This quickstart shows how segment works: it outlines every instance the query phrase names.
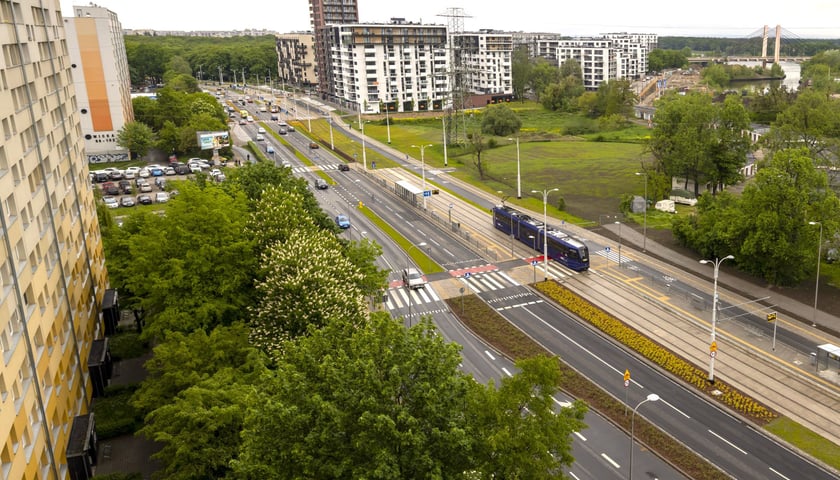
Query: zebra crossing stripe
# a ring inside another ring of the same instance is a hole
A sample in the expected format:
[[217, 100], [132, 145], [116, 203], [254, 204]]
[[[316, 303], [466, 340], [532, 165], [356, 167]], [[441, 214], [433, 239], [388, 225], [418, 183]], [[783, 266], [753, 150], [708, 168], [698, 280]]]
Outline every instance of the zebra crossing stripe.
[[513, 285], [514, 286], [519, 286], [519, 283], [506, 274], [505, 272], [499, 271], [498, 274]]
[[495, 286], [496, 287], [491, 287], [492, 290], [500, 289], [505, 288], [505, 287], [495, 280], [492, 276], [486, 275], [481, 277], [481, 280], [485, 282]]

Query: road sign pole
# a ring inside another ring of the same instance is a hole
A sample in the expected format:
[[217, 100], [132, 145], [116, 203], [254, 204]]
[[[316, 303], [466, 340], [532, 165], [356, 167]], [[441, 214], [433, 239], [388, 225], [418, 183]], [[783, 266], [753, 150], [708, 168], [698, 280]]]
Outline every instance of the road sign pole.
[[627, 415], [628, 411], [628, 396], [630, 381], [630, 374], [629, 369], [626, 369], [624, 375], [625, 398], [625, 416]]

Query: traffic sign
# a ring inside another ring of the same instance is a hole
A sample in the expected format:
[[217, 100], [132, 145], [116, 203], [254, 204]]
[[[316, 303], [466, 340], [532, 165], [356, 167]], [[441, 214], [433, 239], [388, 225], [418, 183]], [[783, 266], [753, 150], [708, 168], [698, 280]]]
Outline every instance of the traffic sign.
[[717, 347], [716, 341], [713, 341], [710, 345], [710, 352], [712, 352], [714, 354], [715, 351], [716, 353]]
[[452, 203], [450, 203], [449, 206], [450, 209], [454, 208], [454, 204]]
[[716, 356], [716, 351], [710, 351], [710, 357], [713, 358]]
[[625, 388], [629, 387], [630, 382], [629, 380], [625, 380], [624, 382], [624, 386]]
[[538, 265], [538, 260], [532, 260], [531, 263], [532, 266], [534, 266]]
[[470, 272], [465, 272], [463, 276], [465, 277], [463, 278], [470, 278], [471, 274]]
[[631, 377], [629, 369], [626, 369], [624, 373], [624, 379], [625, 383], [629, 381]]
[[604, 250], [605, 250], [605, 253], [610, 253], [610, 247], [608, 246], [606, 246]]
[[430, 190], [427, 190], [423, 191], [423, 196], [426, 197], [431, 197], [432, 195], [432, 191]]

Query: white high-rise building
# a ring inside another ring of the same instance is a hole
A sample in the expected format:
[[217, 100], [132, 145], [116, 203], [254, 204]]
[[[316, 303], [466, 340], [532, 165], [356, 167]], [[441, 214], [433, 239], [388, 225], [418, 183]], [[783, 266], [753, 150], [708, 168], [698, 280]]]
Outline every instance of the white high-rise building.
[[91, 4], [87, 6], [73, 6], [73, 17], [64, 18], [67, 41], [80, 116], [88, 163], [99, 163], [129, 160], [129, 151], [117, 145], [117, 135], [125, 124], [134, 120], [130, 88], [130, 76], [121, 26], [116, 14], [108, 9]]
[[633, 80], [642, 76], [646, 73], [648, 66], [648, 56], [651, 46], [656, 44], [657, 36], [650, 34], [609, 34], [604, 36], [593, 38], [581, 38], [561, 40], [557, 49], [557, 58], [559, 66], [570, 59], [574, 59], [580, 64], [583, 75], [583, 85], [588, 90], [597, 90], [602, 82], [617, 79]]
[[449, 64], [446, 27], [441, 25], [424, 25], [405, 22], [394, 18], [390, 24], [354, 24], [330, 25], [330, 52], [334, 100], [349, 106], [354, 106], [362, 112], [379, 113], [385, 108], [392, 112], [438, 110], [444, 106], [449, 94]]
[[90, 404], [93, 390], [89, 360], [93, 347], [103, 336], [99, 314], [107, 283], [100, 231], [81, 136], [79, 105], [75, 96], [70, 59], [58, 0], [0, 0], [0, 41], [3, 55], [0, 59], [0, 119], [4, 139], [0, 147], [0, 479], [77, 479], [75, 472], [87, 472], [96, 453]]
[[512, 34], [487, 30], [488, 31], [456, 33], [451, 35], [453, 68], [457, 75], [462, 75], [463, 82], [461, 87], [471, 94], [476, 95], [507, 96], [513, 94], [512, 77], [512, 64], [513, 42]]

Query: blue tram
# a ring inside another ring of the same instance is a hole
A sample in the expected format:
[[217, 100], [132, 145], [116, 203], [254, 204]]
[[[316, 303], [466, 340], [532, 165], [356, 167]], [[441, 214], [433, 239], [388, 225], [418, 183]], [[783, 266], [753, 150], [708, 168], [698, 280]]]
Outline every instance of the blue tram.
[[505, 205], [497, 206], [492, 209], [495, 228], [509, 235], [513, 235], [517, 240], [539, 252], [544, 252], [544, 241], [547, 235], [548, 247], [548, 257], [576, 271], [586, 271], [590, 266], [588, 248], [581, 242], [556, 229], [549, 225], [546, 234], [544, 230], [544, 223]]

